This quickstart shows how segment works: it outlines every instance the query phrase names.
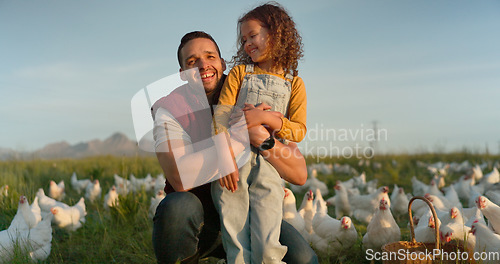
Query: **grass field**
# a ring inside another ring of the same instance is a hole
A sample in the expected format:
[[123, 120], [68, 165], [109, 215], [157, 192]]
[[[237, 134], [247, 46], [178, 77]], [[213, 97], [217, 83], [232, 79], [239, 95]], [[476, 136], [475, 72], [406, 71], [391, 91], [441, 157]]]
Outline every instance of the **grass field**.
[[[142, 191], [120, 198], [120, 207], [108, 211], [104, 210], [102, 200], [94, 203], [86, 201], [87, 211], [86, 222], [83, 227], [72, 233], [55, 228], [53, 230], [52, 251], [49, 257], [44, 263], [155, 263], [151, 240], [152, 222], [147, 216], [152, 193]], [[115, 157], [107, 156], [72, 160], [60, 160], [4, 161], [0, 162], [0, 186], [9, 184], [9, 197], [0, 197], [0, 230], [7, 229], [17, 210], [19, 195], [26, 195], [31, 204], [38, 188], [43, 188], [48, 193], [49, 182], [64, 180], [66, 184], [66, 198], [62, 201], [73, 206], [81, 196], [72, 190], [69, 179], [74, 171], [80, 178], [99, 179], [104, 195], [114, 183], [113, 175], [127, 176], [133, 173], [138, 179], [150, 174], [154, 176], [162, 172], [155, 157]], [[418, 161], [433, 163], [438, 161], [447, 162], [460, 162], [467, 160], [472, 164], [480, 164], [486, 161], [494, 162], [500, 160], [500, 156], [482, 155], [466, 152], [449, 154], [434, 154], [377, 156], [371, 160], [371, 165], [375, 162], [381, 165], [380, 167], [368, 166], [359, 167], [357, 159], [327, 159], [322, 162], [331, 163], [349, 164], [360, 172], [366, 171], [367, 180], [378, 179], [380, 185], [388, 185], [391, 190], [394, 183], [411, 190], [411, 177], [416, 175], [418, 179], [428, 183], [431, 176], [427, 170], [416, 165]], [[353, 220], [359, 235], [358, 242], [346, 252], [342, 252], [339, 257], [320, 256], [320, 263], [368, 263], [360, 242], [367, 226]], [[331, 189], [337, 180], [347, 180], [352, 176], [343, 174], [327, 175], [319, 174], [318, 178], [326, 183]], [[408, 216], [397, 219], [403, 235], [402, 240], [409, 240]], [[17, 253], [12, 263], [26, 263], [28, 257]], [[460, 176], [458, 173], [447, 176], [447, 185]], [[216, 263], [215, 259], [205, 259], [201, 263]], [[303, 194], [296, 194], [298, 203], [302, 200]], [[312, 157], [308, 159], [308, 164], [314, 161]], [[489, 173], [491, 167], [484, 170]]]

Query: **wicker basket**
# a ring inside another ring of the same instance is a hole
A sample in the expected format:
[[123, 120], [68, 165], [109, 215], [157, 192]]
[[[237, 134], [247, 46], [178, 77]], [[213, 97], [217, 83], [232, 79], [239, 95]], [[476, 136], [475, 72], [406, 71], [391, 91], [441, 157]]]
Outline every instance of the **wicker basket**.
[[[408, 206], [411, 236], [411, 242], [401, 241], [387, 244], [382, 247], [383, 252], [390, 254], [387, 256], [393, 256], [388, 260], [383, 260], [383, 263], [392, 264], [408, 264], [455, 263], [475, 263], [472, 259], [472, 254], [469, 254], [469, 260], [457, 261], [459, 260], [439, 260], [438, 258], [434, 258], [432, 254], [433, 250], [440, 250], [444, 253], [460, 252], [464, 252], [463, 246], [461, 245], [450, 243], [440, 245], [440, 241], [439, 230], [440, 226], [435, 209], [431, 202], [423, 196], [416, 196], [411, 199]], [[430, 208], [435, 221], [435, 243], [422, 243], [415, 240], [414, 226], [411, 209], [412, 204], [415, 199], [423, 200]]]

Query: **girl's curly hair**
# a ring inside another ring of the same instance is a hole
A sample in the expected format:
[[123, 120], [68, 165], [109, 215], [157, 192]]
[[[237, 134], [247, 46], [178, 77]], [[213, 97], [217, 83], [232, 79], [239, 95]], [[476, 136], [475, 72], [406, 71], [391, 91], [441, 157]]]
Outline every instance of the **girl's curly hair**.
[[298, 62], [303, 56], [303, 48], [302, 39], [297, 30], [294, 22], [282, 6], [274, 2], [270, 2], [257, 7], [242, 16], [238, 21], [237, 55], [233, 56], [231, 61], [234, 65], [243, 64], [253, 64], [252, 59], [245, 53], [243, 39], [241, 35], [241, 24], [246, 21], [251, 20], [259, 20], [269, 32], [268, 45], [271, 59], [273, 63], [273, 68], [283, 68], [285, 74], [289, 73], [294, 76], [298, 76]]

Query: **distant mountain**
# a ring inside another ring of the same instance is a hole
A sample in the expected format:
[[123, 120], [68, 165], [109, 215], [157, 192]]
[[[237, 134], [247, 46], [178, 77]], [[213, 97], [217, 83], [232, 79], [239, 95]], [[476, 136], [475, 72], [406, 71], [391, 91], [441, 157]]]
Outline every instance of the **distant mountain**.
[[0, 160], [17, 159], [30, 159], [35, 158], [48, 159], [71, 158], [80, 158], [101, 155], [132, 156], [139, 155], [143, 156], [148, 155], [154, 155], [151, 153], [145, 152], [139, 149], [136, 141], [131, 140], [125, 135], [121, 133], [115, 133], [103, 141], [96, 139], [86, 142], [82, 142], [71, 146], [68, 142], [63, 141], [49, 144], [40, 149], [30, 153], [24, 152], [20, 153], [9, 149], [0, 148]]
[[0, 160], [15, 159], [17, 156], [18, 154], [19, 153], [11, 149], [1, 148], [0, 149]]

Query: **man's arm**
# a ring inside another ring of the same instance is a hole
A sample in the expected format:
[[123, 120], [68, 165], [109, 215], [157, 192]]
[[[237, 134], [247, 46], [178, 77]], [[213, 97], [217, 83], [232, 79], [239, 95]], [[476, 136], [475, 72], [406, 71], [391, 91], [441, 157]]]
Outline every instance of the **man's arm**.
[[166, 179], [168, 181], [175, 191], [188, 191], [183, 188], [178, 169], [172, 152], [156, 151], [156, 155], [160, 165], [162, 169]]
[[[275, 139], [275, 146], [269, 150], [260, 151], [261, 153], [273, 166], [277, 170], [281, 177], [292, 184], [301, 185], [305, 184], [307, 177], [307, 169], [305, 159], [298, 148], [296, 143], [291, 142], [287, 145], [280, 142]], [[258, 147], [270, 136], [268, 130], [261, 125], [253, 126], [254, 127], [249, 126], [248, 131], [250, 139], [250, 142], [253, 146]], [[252, 105], [246, 104], [243, 111], [247, 119], [249, 110], [257, 110], [262, 114], [264, 113], [275, 116], [279, 118], [283, 116], [281, 113], [272, 111], [263, 111], [272, 108], [264, 103], [263, 103], [256, 107]]]
[[[280, 142], [275, 139], [275, 146], [269, 150], [262, 150], [261, 153], [265, 159], [269, 161], [278, 172], [283, 179], [295, 185], [304, 185], [307, 179], [307, 169], [305, 159], [298, 148], [297, 143], [291, 142], [287, 145]], [[270, 135], [266, 128], [262, 126], [258, 126], [249, 128], [250, 143], [256, 147], [260, 146], [264, 140], [268, 138]]]
[[[197, 186], [199, 182], [211, 179], [221, 173], [225, 176], [231, 168], [223, 161], [232, 161], [230, 158], [222, 159], [220, 150], [228, 149], [228, 146], [223, 144], [231, 144], [236, 153], [243, 151], [244, 146], [233, 141], [227, 142], [224, 134], [216, 135], [214, 139], [215, 145], [196, 152], [190, 137], [178, 122], [164, 109], [159, 109], [155, 117], [155, 127], [154, 136], [156, 143], [156, 153], [158, 160], [167, 180], [175, 191], [187, 191], [193, 184]], [[190, 186], [183, 186], [183, 181]]]
[[269, 150], [261, 151], [262, 155], [269, 161], [278, 172], [282, 178], [290, 183], [297, 185], [304, 185], [307, 179], [307, 169], [305, 159], [301, 153], [296, 143], [292, 142], [286, 145], [274, 139], [276, 141], [274, 147]]

